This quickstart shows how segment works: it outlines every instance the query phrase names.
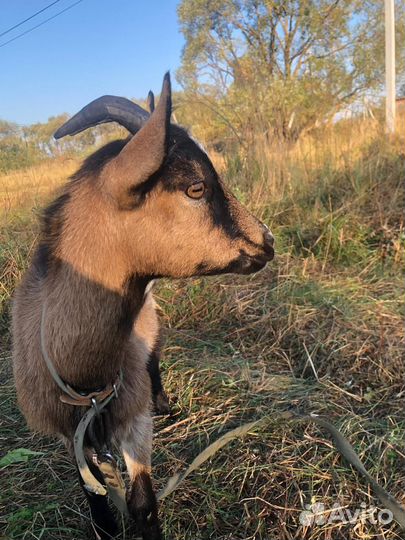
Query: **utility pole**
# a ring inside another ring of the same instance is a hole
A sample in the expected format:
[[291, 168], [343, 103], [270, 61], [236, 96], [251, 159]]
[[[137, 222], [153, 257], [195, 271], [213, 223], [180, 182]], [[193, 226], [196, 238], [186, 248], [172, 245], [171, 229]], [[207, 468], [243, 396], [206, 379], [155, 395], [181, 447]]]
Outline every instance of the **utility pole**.
[[396, 104], [395, 99], [396, 95], [395, 78], [395, 28], [394, 5], [394, 0], [385, 0], [385, 59], [386, 81], [386, 131], [390, 134], [395, 132], [395, 122]]

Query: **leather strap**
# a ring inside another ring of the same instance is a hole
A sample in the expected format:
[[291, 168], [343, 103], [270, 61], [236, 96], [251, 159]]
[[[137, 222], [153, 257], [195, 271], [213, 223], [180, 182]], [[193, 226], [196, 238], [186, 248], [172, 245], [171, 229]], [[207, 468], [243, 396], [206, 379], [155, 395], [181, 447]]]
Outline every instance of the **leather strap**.
[[90, 407], [93, 405], [93, 399], [97, 402], [102, 402], [112, 394], [116, 394], [121, 382], [121, 374], [118, 375], [114, 383], [110, 383], [101, 390], [97, 391], [93, 391], [85, 395], [81, 394], [72, 388], [69, 384], [65, 383], [58, 373], [53, 363], [48, 354], [45, 344], [45, 319], [46, 307], [44, 302], [42, 311], [40, 332], [41, 350], [43, 358], [52, 377], [63, 393], [60, 397], [60, 400], [64, 403], [77, 406]]
[[[107, 464], [103, 461], [102, 456], [97, 456], [97, 465], [103, 475], [107, 488], [96, 479], [89, 468], [84, 452], [84, 438], [89, 425], [97, 413], [94, 407], [91, 407], [82, 417], [76, 429], [74, 437], [74, 448], [75, 456], [79, 471], [84, 483], [85, 488], [91, 492], [100, 495], [106, 495], [108, 490], [109, 495], [119, 511], [126, 514], [128, 512], [126, 503], [125, 486], [116, 463], [114, 461]], [[108, 404], [114, 396], [112, 393], [104, 402], [99, 403], [99, 411], [101, 412]]]
[[44, 304], [42, 311], [40, 333], [41, 349], [42, 355], [50, 373], [55, 382], [63, 392], [59, 399], [64, 403], [89, 408], [82, 417], [76, 429], [73, 442], [76, 461], [86, 489], [94, 494], [106, 495], [108, 490], [109, 495], [119, 511], [123, 513], [127, 513], [125, 486], [116, 463], [110, 454], [96, 454], [97, 462], [95, 463], [99, 468], [103, 476], [107, 488], [96, 479], [90, 470], [84, 452], [84, 440], [87, 429], [95, 416], [100, 414], [112, 399], [117, 396], [117, 392], [122, 383], [122, 369], [114, 383], [108, 384], [105, 388], [82, 395], [62, 380], [48, 354], [45, 344], [45, 317], [46, 305]]
[[109, 383], [106, 387], [99, 391], [94, 391], [89, 393], [85, 395], [80, 394], [77, 392], [66, 383], [66, 386], [70, 391], [69, 395], [62, 394], [59, 399], [64, 403], [72, 405], [89, 407], [93, 405], [94, 398], [97, 402], [103, 401], [108, 397], [113, 394], [118, 390], [120, 383], [120, 375], [118, 375], [117, 378], [113, 384]]
[[348, 440], [330, 421], [323, 417], [313, 414], [308, 415], [300, 413], [296, 411], [286, 411], [280, 414], [274, 412], [270, 415], [266, 415], [258, 420], [244, 424], [226, 433], [202, 451], [192, 462], [186, 470], [181, 473], [177, 473], [169, 479], [165, 487], [161, 490], [157, 496], [159, 501], [165, 498], [178, 488], [178, 487], [187, 476], [202, 465], [206, 460], [210, 458], [221, 448], [231, 441], [238, 437], [245, 435], [253, 429], [262, 425], [266, 422], [313, 422], [328, 432], [332, 438], [336, 450], [343, 457], [360, 473], [371, 486], [379, 499], [387, 509], [391, 511], [394, 518], [403, 530], [405, 530], [405, 508], [399, 504], [395, 498], [381, 486], [377, 482], [368, 472]]

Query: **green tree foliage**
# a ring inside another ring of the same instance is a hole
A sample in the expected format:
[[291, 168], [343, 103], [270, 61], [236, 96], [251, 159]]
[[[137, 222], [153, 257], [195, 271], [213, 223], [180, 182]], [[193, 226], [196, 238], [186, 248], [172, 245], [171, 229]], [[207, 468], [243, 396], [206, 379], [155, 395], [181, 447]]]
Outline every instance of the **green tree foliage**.
[[28, 165], [35, 161], [35, 149], [23, 139], [22, 132], [18, 125], [13, 123], [2, 120], [0, 120], [0, 172], [4, 172], [13, 169], [27, 166]]
[[0, 119], [0, 172], [6, 172], [10, 170], [24, 168], [44, 159], [54, 158], [63, 155], [76, 155], [83, 156], [91, 152], [97, 146], [115, 138], [127, 137], [127, 132], [113, 124], [104, 124], [85, 131], [72, 137], [67, 137], [57, 141], [53, 137], [54, 132], [68, 119], [68, 114], [62, 114], [48, 119], [46, 123], [38, 123], [26, 126], [21, 126]]
[[[258, 130], [268, 135], [295, 141], [302, 131], [311, 128], [368, 92], [379, 87], [383, 81], [384, 58], [384, 3], [378, 0], [181, 0], [178, 12], [182, 32], [186, 40], [178, 77], [186, 93], [179, 102], [185, 112], [178, 111], [179, 116], [194, 117], [198, 114], [191, 104], [197, 102], [204, 106], [200, 111], [200, 131], [204, 131], [203, 123], [209, 124], [208, 133], [210, 138], [221, 139], [226, 134], [236, 136], [247, 145]], [[396, 5], [398, 48], [398, 63], [403, 63], [405, 31], [403, 2], [397, 0]]]

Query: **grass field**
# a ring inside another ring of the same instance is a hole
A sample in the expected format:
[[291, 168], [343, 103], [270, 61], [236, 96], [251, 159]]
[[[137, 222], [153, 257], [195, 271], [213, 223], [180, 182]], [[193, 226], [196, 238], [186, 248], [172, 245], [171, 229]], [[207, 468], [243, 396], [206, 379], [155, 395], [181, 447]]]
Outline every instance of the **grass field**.
[[[211, 442], [236, 425], [268, 415], [268, 421], [241, 440], [233, 441], [191, 476], [161, 505], [161, 518], [167, 539], [279, 540], [400, 539], [404, 534], [396, 524], [371, 523], [367, 518], [350, 524], [336, 520], [305, 526], [300, 523], [300, 513], [313, 503], [323, 503], [327, 520], [334, 505], [352, 512], [379, 504], [362, 478], [338, 456], [327, 435], [314, 425], [280, 424], [276, 415], [290, 408], [327, 415], [347, 436], [372, 475], [405, 506], [405, 445], [404, 292], [403, 281], [404, 251], [405, 133], [388, 142], [374, 120], [342, 122], [305, 138], [293, 149], [259, 142], [248, 156], [215, 156], [215, 160], [241, 200], [270, 225], [276, 237], [277, 258], [267, 269], [254, 276], [231, 276], [175, 282], [163, 281], [156, 292], [167, 336], [163, 368], [165, 385], [173, 405], [173, 417], [156, 419], [153, 461], [155, 486], [159, 488]], [[75, 471], [58, 442], [29, 433], [16, 406], [10, 363], [9, 311], [11, 294], [26, 267], [36, 239], [38, 213], [53, 191], [78, 165], [73, 159], [46, 163], [0, 177], [0, 196], [3, 212], [0, 234], [1, 318], [1, 432], [2, 454], [21, 448], [33, 451], [1, 469], [0, 510], [0, 536], [10, 539], [91, 539], [87, 509], [75, 478]]]

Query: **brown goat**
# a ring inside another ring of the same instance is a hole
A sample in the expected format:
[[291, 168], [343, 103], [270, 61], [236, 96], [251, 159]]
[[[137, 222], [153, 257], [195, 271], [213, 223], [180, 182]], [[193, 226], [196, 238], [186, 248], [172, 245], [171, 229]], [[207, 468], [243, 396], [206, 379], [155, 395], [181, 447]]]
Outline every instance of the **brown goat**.
[[[161, 538], [156, 501], [150, 478], [152, 439], [151, 387], [147, 363], [153, 379], [158, 375], [158, 356], [151, 360], [157, 345], [158, 325], [154, 303], [148, 285], [153, 279], [164, 276], [175, 278], [233, 272], [247, 274], [261, 269], [273, 256], [273, 239], [268, 229], [247, 211], [223, 185], [207, 155], [183, 129], [170, 123], [171, 107], [170, 77], [166, 74], [159, 103], [150, 115], [130, 102], [123, 106], [123, 98], [102, 98], [102, 104], [117, 99], [120, 103], [100, 112], [99, 103], [85, 114], [79, 113], [58, 131], [71, 134], [101, 122], [118, 121], [134, 134], [129, 139], [108, 144], [89, 157], [64, 188], [61, 194], [45, 211], [40, 241], [32, 262], [16, 292], [13, 308], [13, 352], [15, 383], [20, 407], [32, 429], [58, 436], [72, 453], [72, 441], [78, 422], [87, 409], [61, 402], [61, 391], [50, 374], [41, 351], [45, 348], [60, 377], [79, 393], [86, 394], [110, 384], [122, 373], [122, 383], [117, 397], [106, 406], [111, 437], [122, 449], [131, 484], [127, 497], [128, 511], [134, 518], [144, 539], [153, 540]], [[85, 491], [97, 536], [110, 539], [116, 532], [116, 522], [104, 496]], [[91, 462], [93, 447], [88, 436], [85, 445], [93, 475], [100, 477], [100, 473]], [[41, 344], [41, 326], [46, 340]]]

